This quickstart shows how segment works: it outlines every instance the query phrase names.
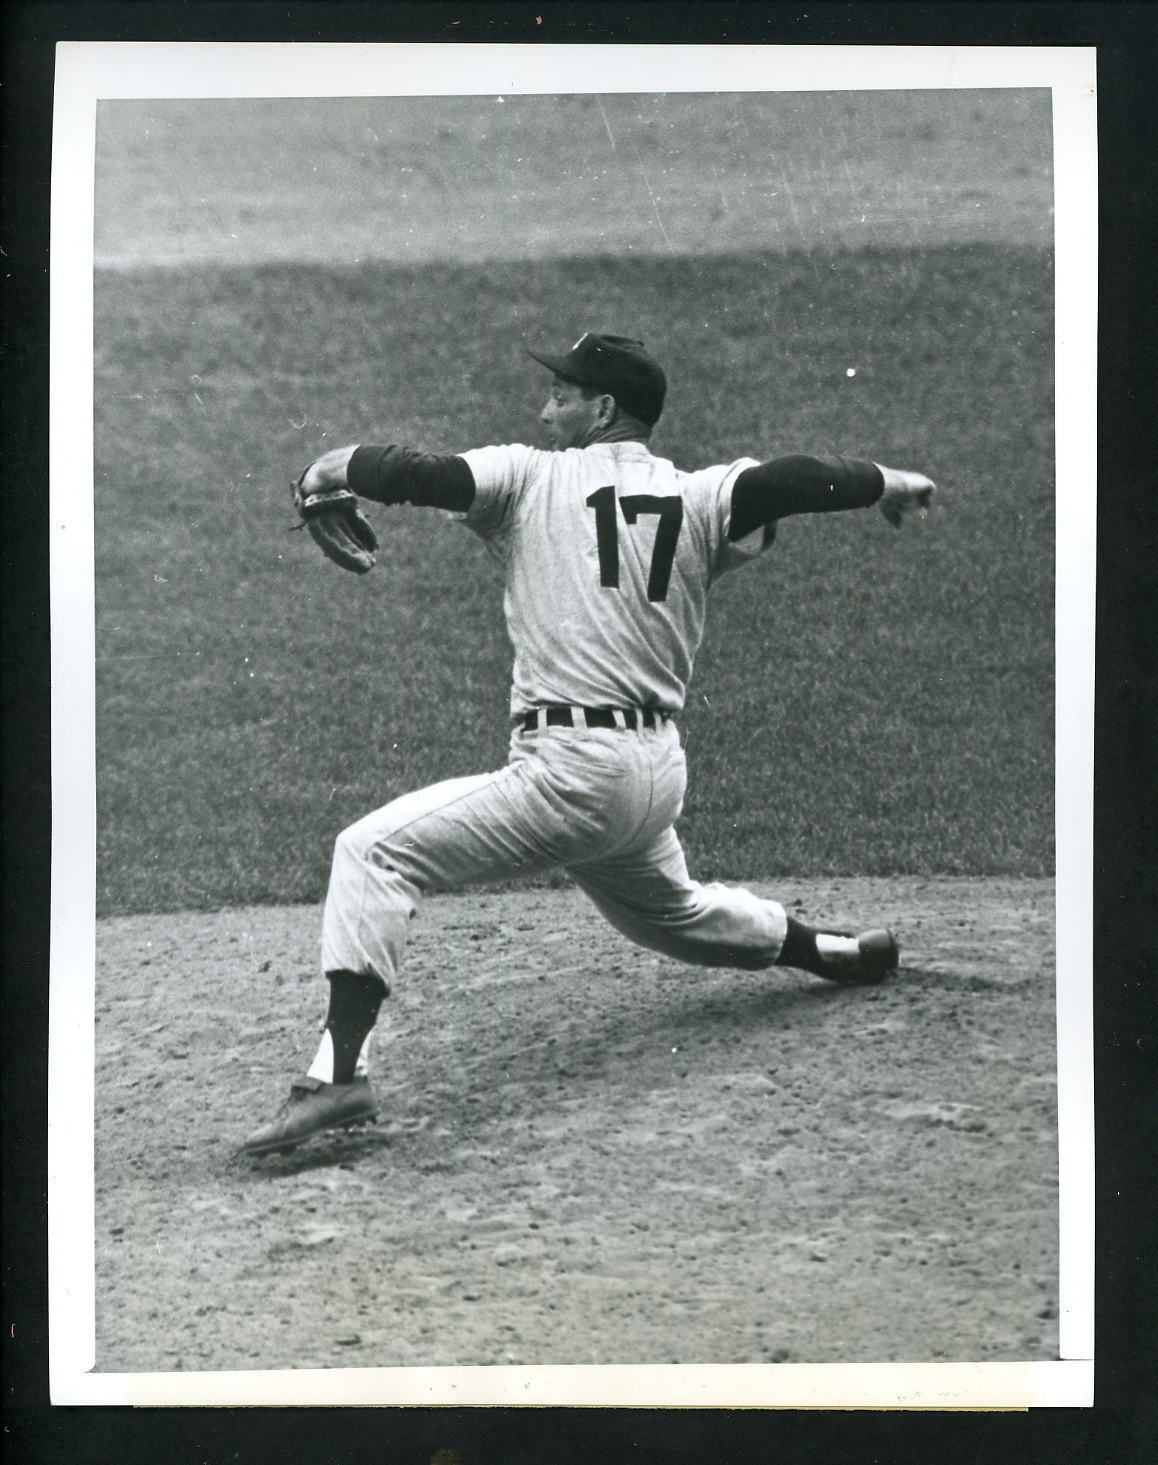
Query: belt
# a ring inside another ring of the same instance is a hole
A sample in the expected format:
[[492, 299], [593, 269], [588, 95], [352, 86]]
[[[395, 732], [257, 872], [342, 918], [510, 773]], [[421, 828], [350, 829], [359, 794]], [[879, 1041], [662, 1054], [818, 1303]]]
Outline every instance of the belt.
[[552, 705], [534, 709], [525, 714], [518, 725], [523, 732], [531, 732], [546, 727], [579, 727], [636, 730], [639, 726], [653, 730], [668, 714], [657, 709], [611, 708], [587, 708], [562, 705]]

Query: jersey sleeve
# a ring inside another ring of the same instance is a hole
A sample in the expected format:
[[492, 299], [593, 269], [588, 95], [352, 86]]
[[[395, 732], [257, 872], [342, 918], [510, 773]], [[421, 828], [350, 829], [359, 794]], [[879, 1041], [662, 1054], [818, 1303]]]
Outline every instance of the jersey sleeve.
[[468, 450], [459, 455], [469, 468], [474, 481], [475, 493], [468, 509], [458, 518], [484, 540], [500, 538], [508, 532], [513, 522], [518, 505], [534, 475], [540, 451], [519, 443]]
[[868, 507], [880, 499], [885, 481], [876, 463], [834, 455], [824, 456], [795, 455], [773, 459], [744, 470], [733, 482], [729, 538], [739, 540], [775, 520], [792, 515], [821, 513]]
[[474, 496], [474, 485], [469, 468], [459, 456], [431, 454], [405, 446], [390, 444], [381, 446], [359, 445], [350, 458], [346, 471], [347, 484], [357, 495], [388, 505], [407, 503], [449, 510], [466, 511]]
[[747, 470], [758, 466], [759, 459], [743, 458], [726, 465], [717, 466], [687, 475], [682, 486], [682, 492], [691, 514], [691, 520], [702, 540], [702, 548], [712, 580], [755, 559], [769, 547], [774, 537], [774, 525], [767, 534], [762, 526], [738, 539], [730, 537], [733, 489], [738, 477]]

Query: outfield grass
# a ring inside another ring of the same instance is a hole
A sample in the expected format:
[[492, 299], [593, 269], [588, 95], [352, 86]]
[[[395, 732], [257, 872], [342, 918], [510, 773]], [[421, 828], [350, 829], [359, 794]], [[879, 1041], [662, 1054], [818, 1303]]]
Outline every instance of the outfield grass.
[[1000, 88], [985, 90], [697, 93], [113, 100], [98, 104], [96, 248], [98, 263], [128, 265], [203, 261], [314, 260], [327, 265], [378, 259], [402, 261], [552, 258], [582, 254], [711, 254], [723, 249], [908, 247], [974, 241], [1048, 245], [1052, 231], [1051, 115], [1048, 91]]
[[520, 352], [521, 343], [566, 343], [585, 328], [638, 331], [670, 367], [671, 391], [654, 449], [689, 468], [747, 453], [838, 450], [929, 471], [942, 488], [936, 515], [898, 535], [875, 512], [788, 522], [762, 563], [720, 583], [685, 719], [693, 783], [681, 828], [695, 873], [729, 879], [836, 873], [1048, 873], [1052, 866], [1052, 296], [1047, 255], [1035, 249], [976, 245], [922, 250], [348, 268], [280, 265], [100, 273], [97, 284], [98, 905], [105, 914], [319, 899], [334, 833], [368, 808], [433, 779], [494, 766], [503, 759], [509, 663], [494, 569], [473, 537], [429, 512], [371, 508], [385, 545], [377, 572], [359, 581], [326, 564], [304, 535], [289, 534], [288, 476], [324, 448], [352, 440], [399, 440], [446, 451], [493, 441], [533, 441], [545, 374]]

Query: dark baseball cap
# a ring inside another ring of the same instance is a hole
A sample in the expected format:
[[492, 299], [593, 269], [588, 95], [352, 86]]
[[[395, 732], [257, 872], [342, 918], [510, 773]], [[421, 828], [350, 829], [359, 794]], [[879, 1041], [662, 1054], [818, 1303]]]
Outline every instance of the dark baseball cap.
[[528, 354], [562, 378], [612, 395], [623, 409], [650, 427], [655, 424], [662, 412], [666, 388], [666, 378], [661, 366], [646, 352], [642, 341], [614, 335], [588, 333], [583, 334], [564, 355], [554, 355], [528, 350]]

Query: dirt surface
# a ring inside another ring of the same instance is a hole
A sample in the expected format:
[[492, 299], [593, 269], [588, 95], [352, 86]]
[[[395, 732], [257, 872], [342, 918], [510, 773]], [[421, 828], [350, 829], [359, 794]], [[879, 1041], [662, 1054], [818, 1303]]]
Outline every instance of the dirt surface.
[[110, 919], [98, 925], [96, 1196], [97, 1371], [376, 1367], [397, 1365], [825, 1362], [1052, 1359], [1057, 1351], [1056, 1083], [1052, 881], [857, 879], [807, 882], [776, 891], [803, 917], [857, 926], [888, 918], [903, 940], [903, 972], [881, 989], [843, 990], [791, 971], [757, 974], [687, 968], [630, 947], [569, 889], [435, 898], [422, 911], [375, 1059], [382, 1115], [378, 1125], [261, 1162], [238, 1159], [234, 1145], [273, 1110], [312, 1055], [325, 994], [315, 969], [319, 910], [305, 907]]

